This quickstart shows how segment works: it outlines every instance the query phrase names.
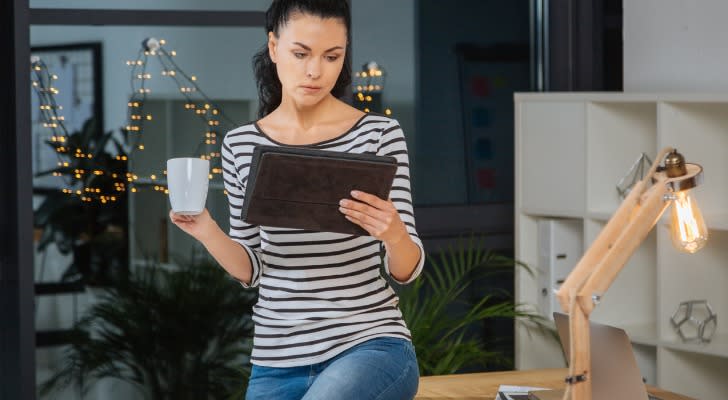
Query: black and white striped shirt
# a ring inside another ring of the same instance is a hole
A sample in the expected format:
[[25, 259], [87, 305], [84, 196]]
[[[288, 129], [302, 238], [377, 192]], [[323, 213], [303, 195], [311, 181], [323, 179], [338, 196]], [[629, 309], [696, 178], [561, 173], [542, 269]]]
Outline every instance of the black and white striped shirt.
[[[251, 286], [259, 286], [259, 299], [253, 310], [255, 332], [252, 364], [265, 366], [286, 367], [306, 365], [322, 362], [359, 343], [375, 337], [391, 336], [412, 339], [398, 308], [398, 298], [381, 274], [380, 241], [371, 237], [250, 225], [239, 219], [253, 150], [256, 145], [282, 145], [265, 134], [255, 122], [227, 132], [222, 145], [223, 175], [230, 205], [230, 237], [242, 245], [250, 257], [253, 269]], [[411, 197], [407, 148], [402, 130], [396, 120], [376, 114], [365, 114], [350, 130], [335, 138], [306, 146], [327, 150], [394, 156], [399, 163], [390, 196], [413, 241], [420, 247], [420, 260], [407, 284], [420, 275], [424, 262], [424, 251], [416, 230]], [[389, 273], [385, 256], [384, 270]]]

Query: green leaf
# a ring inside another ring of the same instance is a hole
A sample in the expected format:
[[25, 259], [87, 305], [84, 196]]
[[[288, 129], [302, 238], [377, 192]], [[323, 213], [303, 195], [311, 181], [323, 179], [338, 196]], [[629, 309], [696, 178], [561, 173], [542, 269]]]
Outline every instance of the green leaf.
[[85, 391], [98, 379], [113, 378], [138, 386], [140, 398], [159, 399], [229, 398], [236, 393], [244, 393], [247, 381], [240, 373], [250, 355], [253, 331], [250, 315], [257, 296], [254, 291], [243, 290], [217, 265], [206, 263], [198, 266], [185, 266], [171, 270], [153, 267], [135, 269], [129, 277], [99, 291], [97, 302], [90, 307], [74, 328], [75, 334], [61, 366], [41, 387], [41, 392], [45, 395], [73, 385]]
[[411, 332], [414, 345], [417, 351], [420, 372], [423, 376], [428, 375], [456, 373], [464, 368], [488, 366], [508, 366], [512, 364], [503, 354], [487, 350], [487, 344], [470, 337], [468, 333], [474, 324], [498, 318], [505, 318], [526, 321], [537, 329], [552, 330], [539, 314], [513, 302], [510, 294], [502, 290], [493, 290], [473, 299], [468, 298], [466, 291], [474, 281], [499, 274], [512, 273], [517, 267], [532, 272], [526, 264], [485, 248], [485, 239], [473, 234], [440, 251], [439, 257], [429, 256], [430, 266], [414, 283], [399, 290], [400, 308]]

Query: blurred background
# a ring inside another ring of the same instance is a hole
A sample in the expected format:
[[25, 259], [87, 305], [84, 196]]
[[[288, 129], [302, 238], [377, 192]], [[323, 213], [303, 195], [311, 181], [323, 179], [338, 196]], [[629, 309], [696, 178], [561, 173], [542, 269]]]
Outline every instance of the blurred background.
[[[228, 210], [219, 167], [220, 142], [227, 131], [257, 118], [257, 96], [250, 57], [266, 43], [262, 17], [270, 0], [97, 0], [30, 0], [26, 21], [15, 21], [19, 30], [27, 23], [31, 58], [29, 104], [32, 155], [35, 363], [40, 398], [217, 398], [242, 395], [252, 330], [249, 314], [256, 292], [242, 290], [218, 269], [200, 245], [169, 223], [164, 173], [165, 159], [198, 156], [209, 158], [213, 167], [207, 207], [224, 231], [228, 228]], [[510, 302], [513, 294], [513, 168], [513, 92], [522, 91], [622, 90], [622, 1], [478, 0], [351, 0], [353, 68], [356, 76], [346, 101], [361, 109], [390, 115], [399, 121], [407, 138], [418, 230], [432, 261], [427, 268], [452, 268], [458, 252], [481, 255], [486, 274], [467, 265], [457, 284], [468, 286], [461, 296], [471, 303], [490, 295], [493, 302]], [[498, 352], [494, 358], [470, 359], [427, 373], [462, 372], [512, 368], [513, 358], [513, 314], [468, 322], [461, 330], [481, 348]], [[450, 310], [456, 314], [469, 308], [453, 300]]]

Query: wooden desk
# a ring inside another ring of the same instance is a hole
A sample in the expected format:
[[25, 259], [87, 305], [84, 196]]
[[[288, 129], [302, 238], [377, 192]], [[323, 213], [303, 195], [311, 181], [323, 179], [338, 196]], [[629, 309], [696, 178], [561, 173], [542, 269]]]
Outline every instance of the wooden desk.
[[[538, 370], [494, 372], [421, 377], [417, 394], [414, 399], [423, 400], [443, 400], [447, 399], [470, 400], [494, 400], [500, 384], [509, 385], [539, 387], [554, 389], [564, 389], [564, 378], [567, 374], [567, 369], [540, 369]], [[649, 393], [663, 400], [695, 400], [691, 398], [649, 386], [647, 388]]]

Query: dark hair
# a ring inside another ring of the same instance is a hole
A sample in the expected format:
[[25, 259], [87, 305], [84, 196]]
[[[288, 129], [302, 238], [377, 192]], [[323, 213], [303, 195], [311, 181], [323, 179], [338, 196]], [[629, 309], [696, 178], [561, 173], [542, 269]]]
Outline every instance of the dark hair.
[[[342, 97], [351, 83], [351, 53], [350, 49], [351, 37], [351, 19], [348, 0], [274, 0], [266, 13], [265, 33], [272, 32], [278, 37], [280, 27], [287, 23], [293, 13], [300, 13], [325, 18], [338, 18], [344, 22], [347, 32], [347, 43], [343, 67], [336, 83], [331, 92], [337, 98]], [[270, 113], [281, 104], [282, 96], [282, 87], [278, 77], [275, 64], [271, 61], [267, 43], [262, 48], [253, 58], [253, 66], [259, 97], [258, 117], [261, 118]]]

